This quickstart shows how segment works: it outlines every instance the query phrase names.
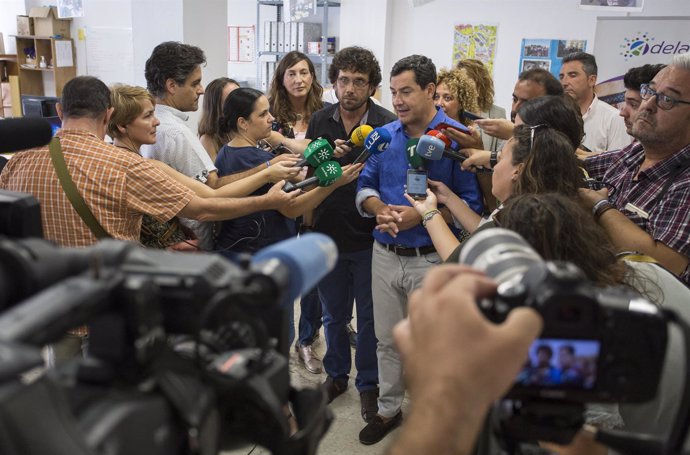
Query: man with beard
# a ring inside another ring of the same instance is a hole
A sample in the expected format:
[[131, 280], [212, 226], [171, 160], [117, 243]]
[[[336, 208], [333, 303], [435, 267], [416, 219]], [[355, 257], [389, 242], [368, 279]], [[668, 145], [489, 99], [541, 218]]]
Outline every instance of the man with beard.
[[581, 189], [581, 194], [584, 205], [592, 209], [593, 216], [606, 231], [616, 247], [622, 251], [637, 251], [652, 257], [686, 283], [690, 283], [690, 162], [690, 65], [690, 53], [674, 56], [671, 64], [659, 72], [649, 84], [644, 84], [639, 88], [642, 102], [632, 124], [632, 132], [637, 142], [621, 150], [604, 153], [587, 159], [585, 166], [590, 175], [606, 184], [606, 188], [598, 191]]
[[[355, 385], [360, 394], [362, 418], [367, 422], [377, 414], [378, 374], [371, 288], [372, 232], [375, 225], [374, 218], [360, 218], [355, 202], [357, 182], [355, 181], [338, 189], [319, 205], [314, 213], [313, 230], [327, 234], [335, 240], [339, 250], [339, 257], [335, 269], [319, 283], [318, 290], [322, 304], [327, 350], [322, 362], [328, 376], [324, 384], [329, 402], [347, 390], [351, 361], [350, 345], [346, 325], [351, 317], [353, 297], [357, 306], [357, 340], [355, 358], [357, 373]], [[343, 165], [352, 163], [359, 154], [361, 147], [353, 151], [342, 143], [354, 128], [366, 124], [376, 128], [395, 120], [395, 115], [369, 99], [382, 80], [379, 63], [370, 51], [359, 47], [349, 47], [338, 51], [329, 69], [329, 77], [339, 101], [312, 114], [305, 138], [312, 139], [322, 136], [337, 138], [338, 162]]]
[[594, 90], [597, 80], [598, 69], [594, 56], [584, 52], [575, 52], [564, 56], [559, 77], [565, 93], [577, 101], [584, 121], [585, 137], [582, 144], [589, 150], [593, 152], [599, 152], [618, 149], [628, 146], [632, 140], [626, 133], [624, 124], [616, 108], [598, 99]]

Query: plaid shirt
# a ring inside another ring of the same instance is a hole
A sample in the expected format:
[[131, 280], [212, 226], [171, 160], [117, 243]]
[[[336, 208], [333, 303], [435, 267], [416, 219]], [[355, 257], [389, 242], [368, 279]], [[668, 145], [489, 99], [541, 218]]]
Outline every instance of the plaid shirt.
[[[108, 144], [90, 132], [82, 130], [60, 130], [57, 135], [60, 139], [64, 157], [71, 177], [92, 212], [102, 226], [113, 238], [139, 242], [142, 218], [143, 214], [148, 214], [160, 221], [168, 221], [187, 205], [194, 195], [192, 191], [169, 178], [139, 155]], [[97, 240], [72, 206], [65, 194], [56, 175], [47, 147], [18, 153], [10, 159], [0, 176], [0, 189], [32, 193], [40, 202], [44, 237], [62, 246], [81, 247], [94, 244]]]
[[[585, 163], [586, 169], [592, 177], [604, 182], [609, 189], [609, 199], [614, 206], [637, 225], [648, 233], [657, 241], [686, 256], [690, 256], [690, 168], [687, 168], [677, 176], [664, 195], [657, 199], [658, 194], [664, 186], [671, 172], [690, 158], [690, 144], [671, 156], [649, 168], [637, 173], [645, 157], [643, 144], [635, 143], [623, 149], [609, 152], [588, 158]], [[680, 276], [686, 283], [690, 283], [690, 266]]]

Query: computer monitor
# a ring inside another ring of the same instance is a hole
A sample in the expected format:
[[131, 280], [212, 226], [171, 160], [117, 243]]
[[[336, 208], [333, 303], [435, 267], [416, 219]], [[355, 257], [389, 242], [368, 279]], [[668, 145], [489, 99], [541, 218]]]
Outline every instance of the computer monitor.
[[55, 97], [32, 95], [22, 95], [21, 99], [23, 115], [26, 117], [57, 117], [56, 105], [59, 101], [59, 98]]

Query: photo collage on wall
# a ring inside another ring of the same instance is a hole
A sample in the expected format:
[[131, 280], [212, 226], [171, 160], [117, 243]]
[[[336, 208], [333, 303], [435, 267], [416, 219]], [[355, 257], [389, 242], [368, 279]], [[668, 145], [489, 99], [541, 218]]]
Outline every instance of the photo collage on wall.
[[490, 24], [461, 24], [454, 26], [454, 37], [452, 61], [453, 67], [462, 59], [477, 59], [484, 63], [487, 67], [492, 75], [496, 53], [497, 42], [498, 26]]
[[587, 40], [535, 39], [523, 39], [522, 41], [518, 73], [535, 68], [540, 68], [548, 71], [558, 79], [563, 57], [572, 52], [582, 51], [586, 53]]

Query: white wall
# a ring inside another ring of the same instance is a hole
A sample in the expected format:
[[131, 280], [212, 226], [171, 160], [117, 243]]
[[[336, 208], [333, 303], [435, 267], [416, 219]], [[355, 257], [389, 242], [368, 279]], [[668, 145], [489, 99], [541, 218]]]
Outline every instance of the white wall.
[[25, 15], [26, 12], [24, 0], [0, 0], [0, 31], [3, 35], [3, 39], [5, 47], [5, 54], [16, 54], [16, 39], [10, 35], [15, 35], [17, 31], [16, 24], [16, 15]]
[[[382, 65], [383, 77], [382, 91], [384, 104], [389, 105], [388, 74], [396, 60], [413, 53], [421, 53], [433, 59], [438, 68], [450, 66], [453, 40], [453, 25], [463, 23], [493, 23], [499, 26], [498, 41], [494, 72], [497, 104], [509, 108], [512, 90], [518, 71], [520, 45], [523, 38], [587, 39], [589, 52], [593, 49], [596, 20], [598, 15], [623, 16], [627, 13], [604, 13], [578, 10], [578, 0], [436, 0], [413, 9], [406, 0], [341, 0], [341, 7], [330, 9], [329, 34], [338, 36], [338, 48], [358, 44], [373, 51]], [[256, 63], [227, 63], [226, 25], [256, 25], [256, 0], [84, 0], [86, 18], [74, 19], [73, 38], [78, 27], [92, 26], [133, 28], [134, 82], [144, 85], [143, 66], [154, 46], [164, 40], [195, 41], [207, 53], [209, 63], [204, 72], [205, 82], [224, 75], [253, 82], [256, 76]], [[56, 4], [57, 0], [0, 0], [0, 30], [5, 36], [16, 33], [15, 16], [29, 10], [32, 5]], [[630, 13], [630, 16], [690, 16], [690, 0], [646, 0], [643, 13]], [[78, 74], [85, 74], [84, 42], [76, 41]], [[261, 20], [274, 20], [276, 7], [262, 6]], [[221, 11], [223, 2], [227, 3], [225, 15]], [[221, 17], [225, 17], [227, 23], [223, 25]]]
[[[255, 0], [228, 0], [227, 4], [227, 24], [234, 26], [256, 26], [256, 17], [257, 5]], [[248, 81], [254, 87], [256, 76], [256, 62], [227, 62], [227, 68], [228, 76], [239, 81]], [[267, 21], [276, 20], [275, 7], [261, 6], [261, 21]], [[258, 42], [257, 49], [260, 49]]]
[[[409, 2], [401, 0], [342, 0], [341, 13], [342, 23], [341, 46], [360, 45], [374, 50], [382, 66], [383, 76], [382, 92], [384, 105], [390, 106], [390, 98], [387, 82], [391, 67], [400, 58], [415, 53], [420, 53], [432, 58], [438, 68], [451, 66], [452, 60], [453, 26], [462, 23], [487, 23], [498, 24], [498, 40], [494, 74], [496, 90], [496, 103], [509, 109], [513, 87], [517, 77], [521, 42], [522, 38], [577, 39], [587, 39], [589, 52], [593, 49], [597, 15], [623, 16], [627, 13], [606, 13], [578, 10], [578, 0], [435, 0], [423, 6], [411, 8]], [[646, 0], [643, 13], [630, 13], [631, 16], [690, 16], [690, 0]]]
[[[227, 0], [183, 0], [183, 28], [184, 32], [182, 41], [187, 44], [198, 46], [204, 51], [208, 64], [202, 70], [202, 83], [205, 87], [213, 80], [227, 75]], [[188, 121], [191, 125], [197, 125], [201, 115], [201, 109], [202, 103], [199, 103], [199, 111], [187, 113], [191, 116]]]
[[131, 10], [133, 38], [133, 54], [135, 81], [137, 85], [146, 86], [144, 74], [145, 63], [155, 46], [165, 41], [183, 41], [183, 0], [131, 0]]

